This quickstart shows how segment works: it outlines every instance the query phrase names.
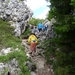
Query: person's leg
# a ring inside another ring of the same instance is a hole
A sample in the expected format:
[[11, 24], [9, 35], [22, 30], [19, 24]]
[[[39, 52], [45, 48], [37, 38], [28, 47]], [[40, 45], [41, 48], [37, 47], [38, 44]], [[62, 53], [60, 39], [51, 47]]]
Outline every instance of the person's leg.
[[42, 31], [41, 27], [40, 29], [39, 27], [39, 32]]
[[32, 56], [34, 56], [35, 51], [36, 47], [35, 43], [31, 43], [30, 47], [32, 52]]
[[31, 56], [33, 53], [33, 49], [32, 44], [30, 44]]
[[37, 44], [35, 42], [34, 47], [34, 53], [36, 56], [37, 53], [37, 49], [36, 51]]
[[40, 33], [40, 29], [38, 29], [39, 31]]
[[36, 43], [34, 43], [33, 48], [33, 54], [36, 54]]
[[32, 54], [33, 57], [35, 52], [35, 51], [33, 49]]
[[37, 55], [37, 49], [35, 47], [35, 55]]

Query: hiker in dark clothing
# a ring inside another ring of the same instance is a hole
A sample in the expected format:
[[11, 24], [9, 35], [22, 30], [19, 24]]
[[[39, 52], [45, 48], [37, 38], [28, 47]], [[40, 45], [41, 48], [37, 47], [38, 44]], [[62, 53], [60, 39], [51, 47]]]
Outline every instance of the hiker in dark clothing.
[[37, 28], [38, 27], [35, 27], [33, 28], [31, 33], [35, 33], [35, 34], [39, 32]]

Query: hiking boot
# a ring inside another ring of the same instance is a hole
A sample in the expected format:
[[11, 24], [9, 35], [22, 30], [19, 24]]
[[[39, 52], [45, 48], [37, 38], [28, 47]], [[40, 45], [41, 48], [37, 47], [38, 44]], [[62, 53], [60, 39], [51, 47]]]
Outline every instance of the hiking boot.
[[32, 54], [32, 52], [29, 52], [29, 54]]

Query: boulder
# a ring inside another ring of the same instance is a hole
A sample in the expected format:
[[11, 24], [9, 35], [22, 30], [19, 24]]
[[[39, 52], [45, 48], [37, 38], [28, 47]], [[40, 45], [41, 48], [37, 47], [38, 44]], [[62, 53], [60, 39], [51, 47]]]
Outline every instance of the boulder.
[[21, 34], [24, 33], [24, 32], [26, 29], [28, 21], [30, 20], [33, 14], [32, 10], [26, 5], [26, 0], [0, 0], [0, 18], [3, 18], [1, 19], [11, 21], [15, 24], [12, 25], [11, 23], [11, 26], [16, 25], [14, 26], [15, 28], [14, 32], [15, 36], [20, 37]]

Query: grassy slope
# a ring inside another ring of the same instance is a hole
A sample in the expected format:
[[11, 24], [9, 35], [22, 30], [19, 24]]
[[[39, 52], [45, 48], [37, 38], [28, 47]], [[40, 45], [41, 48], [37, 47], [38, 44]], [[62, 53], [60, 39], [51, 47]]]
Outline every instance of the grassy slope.
[[24, 64], [24, 62], [28, 60], [26, 56], [25, 55], [24, 48], [21, 44], [21, 40], [18, 38], [12, 35], [13, 27], [11, 27], [9, 23], [0, 19], [0, 51], [3, 47], [4, 48], [12, 47], [13, 49], [18, 48], [20, 48], [18, 49], [22, 51], [18, 52], [18, 51], [10, 53], [6, 56], [0, 56], [0, 62], [7, 62], [14, 58], [16, 58], [17, 59], [22, 72], [20, 75], [30, 75], [30, 74], [27, 68]]

